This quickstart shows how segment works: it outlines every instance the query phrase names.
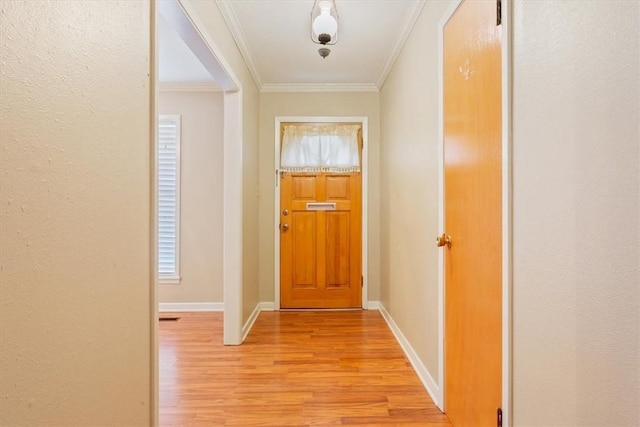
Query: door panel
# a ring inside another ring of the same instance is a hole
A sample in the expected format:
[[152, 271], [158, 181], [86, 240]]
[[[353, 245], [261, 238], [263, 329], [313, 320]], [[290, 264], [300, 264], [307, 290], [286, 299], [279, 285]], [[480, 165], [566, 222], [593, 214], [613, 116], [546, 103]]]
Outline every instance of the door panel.
[[451, 236], [452, 246], [445, 249], [445, 411], [455, 426], [496, 426], [497, 408], [501, 407], [502, 325], [502, 205], [501, 76], [501, 27], [496, 27], [496, 2], [464, 0], [444, 28], [444, 164], [445, 231]]
[[328, 200], [336, 200], [341, 199], [346, 200], [350, 199], [349, 184], [351, 178], [348, 176], [326, 176], [326, 196]]
[[[362, 307], [361, 260], [361, 173], [339, 174], [324, 173], [310, 174], [284, 173], [281, 179], [280, 233], [281, 251], [281, 299], [280, 304], [282, 308], [358, 308]], [[320, 204], [320, 210], [315, 210], [313, 204]]]
[[350, 213], [346, 212], [326, 212], [326, 280], [327, 288], [332, 288], [349, 287], [350, 275]]
[[294, 212], [292, 216], [292, 220], [293, 252], [297, 254], [293, 261], [293, 286], [297, 288], [316, 288], [316, 275], [315, 262], [312, 262], [316, 257], [317, 238], [316, 240], [317, 231], [316, 216], [311, 212]]
[[292, 176], [293, 196], [293, 201], [300, 200], [314, 200], [316, 197], [316, 176]]

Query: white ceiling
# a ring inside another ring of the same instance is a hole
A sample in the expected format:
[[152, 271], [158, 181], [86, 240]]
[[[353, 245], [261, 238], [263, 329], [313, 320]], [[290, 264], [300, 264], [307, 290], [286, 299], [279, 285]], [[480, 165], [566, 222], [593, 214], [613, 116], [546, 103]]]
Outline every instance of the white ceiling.
[[[423, 5], [424, 0], [335, 0], [339, 16], [339, 38], [336, 45], [330, 46], [331, 54], [323, 60], [317, 51], [320, 46], [310, 40], [310, 15], [314, 0], [218, 0], [217, 3], [257, 84], [262, 91], [303, 90], [378, 90], [389, 72]], [[159, 41], [160, 82], [211, 82], [210, 75], [175, 32], [168, 28], [163, 28], [162, 18], [159, 24]], [[212, 1], [210, 7], [218, 7]]]

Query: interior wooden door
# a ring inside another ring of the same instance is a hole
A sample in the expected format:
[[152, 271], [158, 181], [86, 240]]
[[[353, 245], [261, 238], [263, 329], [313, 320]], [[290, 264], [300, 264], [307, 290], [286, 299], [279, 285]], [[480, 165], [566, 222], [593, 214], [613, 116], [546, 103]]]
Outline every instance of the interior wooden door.
[[360, 172], [345, 174], [324, 173], [310, 174], [283, 173], [281, 180], [280, 240], [281, 254], [281, 308], [362, 308], [361, 237], [361, 177]]
[[502, 397], [502, 184], [501, 28], [497, 23], [497, 2], [464, 0], [444, 27], [444, 165], [445, 233], [451, 237], [451, 246], [445, 249], [445, 411], [455, 426], [495, 426]]

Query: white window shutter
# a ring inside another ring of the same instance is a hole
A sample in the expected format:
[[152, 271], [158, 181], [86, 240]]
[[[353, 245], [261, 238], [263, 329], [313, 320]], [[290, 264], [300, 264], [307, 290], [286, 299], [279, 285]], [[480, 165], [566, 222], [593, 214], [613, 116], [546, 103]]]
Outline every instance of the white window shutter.
[[179, 115], [159, 115], [157, 180], [158, 186], [157, 196], [158, 206], [158, 273], [160, 279], [179, 280], [179, 227], [180, 193], [180, 135], [181, 121]]

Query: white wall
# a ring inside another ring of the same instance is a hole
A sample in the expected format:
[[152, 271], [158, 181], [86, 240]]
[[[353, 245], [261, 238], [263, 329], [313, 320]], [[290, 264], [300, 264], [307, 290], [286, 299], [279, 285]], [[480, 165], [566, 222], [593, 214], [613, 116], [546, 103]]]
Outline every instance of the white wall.
[[554, 1], [540, 2], [516, 1], [514, 19], [514, 115], [513, 119], [514, 205], [514, 406], [515, 426], [594, 425], [640, 426], [640, 209], [640, 154], [640, 2], [627, 1]]
[[127, 2], [93, 1], [90, 8], [82, 2], [2, 2], [0, 6], [0, 307], [0, 425], [149, 425], [151, 420], [152, 294], [150, 247], [151, 184], [150, 87], [150, 7], [147, 1]]
[[219, 92], [180, 92], [160, 91], [158, 99], [158, 114], [181, 114], [181, 183], [180, 196], [181, 200], [180, 213], [180, 284], [160, 284], [158, 298], [160, 303], [207, 303], [223, 301], [222, 271], [222, 226], [223, 156], [223, 94]]
[[275, 117], [280, 116], [361, 116], [368, 117], [368, 177], [369, 181], [368, 194], [368, 228], [369, 232], [368, 255], [368, 298], [375, 301], [379, 299], [379, 145], [379, 93], [262, 93], [260, 97], [260, 206], [260, 243], [259, 247], [260, 261], [260, 296], [262, 301], [270, 302], [274, 300], [274, 247], [275, 231], [274, 227], [275, 167], [274, 161], [275, 145]]

